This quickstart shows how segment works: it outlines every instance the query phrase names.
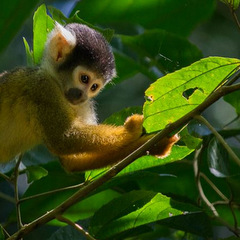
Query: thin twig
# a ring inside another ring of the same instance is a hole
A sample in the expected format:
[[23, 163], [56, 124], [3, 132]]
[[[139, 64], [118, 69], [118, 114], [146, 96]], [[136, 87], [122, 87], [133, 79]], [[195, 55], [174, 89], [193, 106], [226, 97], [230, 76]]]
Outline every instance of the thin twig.
[[22, 158], [22, 157], [21, 153], [18, 157], [18, 158], [15, 168], [13, 176], [14, 190], [15, 197], [16, 209], [17, 221], [19, 229], [21, 229], [23, 226], [21, 218], [21, 213], [19, 201], [18, 183], [19, 170], [19, 166], [21, 162]]
[[117, 164], [111, 168], [102, 176], [78, 191], [64, 202], [54, 209], [48, 212], [29, 224], [24, 226], [17, 232], [11, 236], [8, 240], [14, 240], [18, 239], [34, 230], [36, 228], [52, 220], [64, 212], [71, 206], [81, 200], [85, 198], [90, 193], [96, 190], [100, 186], [118, 174], [120, 171], [131, 163], [141, 155], [150, 149], [150, 147], [157, 143], [162, 139], [170, 134], [175, 130], [186, 124], [191, 120], [197, 115], [198, 115], [207, 108], [223, 96], [230, 93], [240, 89], [240, 84], [236, 84], [232, 86], [224, 86], [220, 88], [214, 92], [202, 103], [190, 112], [171, 124], [170, 124], [159, 133], [152, 138]]
[[86, 237], [87, 240], [96, 240], [95, 238], [91, 236], [88, 232], [83, 229], [80, 225], [73, 222], [67, 218], [61, 215], [59, 215], [55, 218], [58, 220], [62, 222], [66, 223], [71, 226], [72, 226], [82, 234]]
[[209, 201], [204, 192], [202, 187], [200, 177], [199, 162], [199, 158], [202, 148], [201, 148], [197, 150], [196, 149], [195, 153], [193, 165], [195, 177], [196, 182], [199, 193], [202, 200], [208, 207], [211, 211], [215, 217], [219, 217], [219, 215], [216, 209], [213, 204]]
[[233, 216], [234, 223], [234, 227], [237, 231], [238, 227], [238, 223], [236, 215], [233, 208], [233, 204], [230, 202], [229, 201], [229, 205], [231, 212]]
[[230, 86], [238, 80], [240, 76], [240, 71], [239, 66], [232, 71], [236, 71], [229, 77], [228, 81], [227, 81], [225, 86]]
[[83, 183], [75, 185], [62, 188], [53, 190], [46, 192], [45, 192], [31, 196], [20, 199], [19, 198], [19, 203], [21, 203], [25, 201], [32, 200], [30, 199], [38, 198], [40, 197], [49, 195], [64, 191], [69, 190], [70, 190], [82, 187], [86, 185], [88, 183], [86, 182]]
[[2, 227], [2, 229], [4, 233], [7, 237], [10, 237], [9, 233], [8, 233], [4, 227]]
[[223, 138], [213, 127], [205, 118], [199, 115], [196, 115], [194, 118], [204, 124], [214, 135], [227, 151], [232, 158], [235, 162], [236, 164], [240, 166], [240, 160], [233, 150], [232, 150]]
[[230, 7], [231, 13], [236, 24], [239, 30], [240, 30], [240, 23], [238, 19], [237, 15], [234, 9], [232, 8], [234, 7]]
[[1, 177], [6, 180], [6, 181], [11, 182], [11, 179], [6, 175], [0, 172], [0, 177]]
[[205, 174], [201, 173], [200, 172], [200, 177], [204, 178], [204, 179], [212, 188], [225, 202], [229, 202], [229, 200], [216, 186]]
[[5, 200], [15, 204], [15, 198], [11, 197], [8, 195], [1, 192], [0, 193], [0, 198], [4, 199]]

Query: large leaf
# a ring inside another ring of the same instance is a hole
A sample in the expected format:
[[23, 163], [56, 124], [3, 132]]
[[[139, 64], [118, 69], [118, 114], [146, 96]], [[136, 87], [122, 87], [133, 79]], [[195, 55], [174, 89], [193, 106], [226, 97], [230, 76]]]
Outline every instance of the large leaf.
[[[192, 152], [194, 151], [194, 149], [190, 149], [185, 146], [179, 146], [175, 145], [173, 147], [170, 155], [162, 159], [152, 156], [144, 156], [138, 159], [132, 163], [124, 169], [117, 175], [120, 176], [124, 174], [131, 173], [138, 171], [143, 170], [154, 167], [160, 166], [177, 161], [184, 159], [187, 156]], [[108, 168], [101, 168], [103, 169], [99, 169], [88, 171], [84, 174], [86, 179], [98, 177], [105, 173]]]
[[43, 53], [45, 45], [47, 38], [47, 36], [54, 26], [54, 22], [47, 14], [46, 7], [43, 3], [37, 10], [34, 15], [33, 21], [33, 31], [34, 35], [33, 36], [33, 52], [34, 62], [35, 64], [39, 64], [42, 58]]
[[148, 29], [152, 29], [159, 28], [185, 36], [189, 34], [191, 30], [195, 27], [197, 23], [209, 17], [213, 12], [215, 5], [215, 0], [177, 0], [179, 1], [171, 0], [166, 1], [152, 0], [123, 0], [119, 1], [105, 0], [90, 0], [92, 1], [82, 0], [77, 5], [73, 11], [80, 10], [80, 16], [87, 21], [94, 23], [107, 25], [114, 24], [126, 33], [131, 27], [135, 25], [139, 26], [140, 25]]
[[[100, 209], [94, 216], [91, 223], [91, 233], [95, 235], [96, 237], [101, 239], [110, 238], [115, 235], [128, 230], [136, 228], [143, 225], [155, 222], [160, 220], [172, 218], [173, 222], [175, 216], [187, 215], [191, 212], [195, 212], [199, 211], [199, 209], [189, 204], [184, 204], [173, 200], [159, 193], [152, 192], [146, 191], [133, 191], [122, 196], [117, 199], [115, 199]], [[186, 225], [186, 229], [188, 229]]]
[[145, 93], [147, 101], [145, 102], [143, 111], [145, 117], [144, 126], [148, 133], [163, 129], [167, 125], [177, 120], [195, 108], [205, 100], [226, 78], [231, 73], [240, 65], [240, 60], [236, 59], [216, 57], [210, 57], [201, 60], [188, 67], [162, 77], [150, 86]]
[[39, 1], [37, 0], [13, 0], [9, 1], [5, 0], [1, 0], [0, 3], [1, 18], [0, 25], [0, 40], [1, 38], [0, 52], [9, 44], [11, 40], [20, 28], [23, 23], [27, 17], [29, 17], [30, 14], [35, 6]]
[[154, 66], [158, 68], [158, 70], [164, 73], [173, 71], [189, 65], [194, 62], [200, 59], [202, 55], [198, 48], [193, 45], [187, 40], [174, 34], [168, 32], [164, 30], [150, 30], [152, 31], [147, 31], [140, 35], [134, 36], [127, 36], [122, 35], [118, 36], [121, 42], [119, 42], [120, 46], [123, 44], [129, 47], [134, 52], [137, 57], [136, 61], [140, 62], [147, 58], [146, 64], [150, 67], [149, 68]]

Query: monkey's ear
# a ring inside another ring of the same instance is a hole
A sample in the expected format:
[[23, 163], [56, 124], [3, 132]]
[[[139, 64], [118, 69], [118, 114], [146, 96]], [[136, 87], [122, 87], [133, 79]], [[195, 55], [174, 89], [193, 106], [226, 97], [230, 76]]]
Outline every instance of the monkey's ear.
[[76, 44], [76, 38], [73, 34], [58, 23], [56, 22], [55, 28], [53, 30], [49, 35], [48, 40], [46, 45], [47, 49], [47, 53], [51, 58], [54, 62], [59, 63], [63, 62], [68, 54], [72, 51]]

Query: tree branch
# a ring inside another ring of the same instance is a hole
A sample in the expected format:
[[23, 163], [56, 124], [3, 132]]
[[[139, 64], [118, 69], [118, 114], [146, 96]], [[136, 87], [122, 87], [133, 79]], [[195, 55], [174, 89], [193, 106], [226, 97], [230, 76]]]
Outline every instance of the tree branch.
[[227, 94], [240, 89], [240, 83], [232, 86], [225, 86], [221, 87], [211, 94], [206, 100], [193, 110], [178, 120], [173, 123], [169, 125], [143, 145], [121, 161], [108, 170], [105, 174], [88, 185], [84, 187], [78, 191], [64, 202], [54, 209], [48, 212], [39, 218], [29, 224], [24, 226], [17, 232], [11, 236], [8, 240], [13, 240], [18, 239], [32, 231], [39, 226], [44, 224], [56, 218], [56, 216], [61, 215], [71, 206], [83, 199], [90, 193], [97, 189], [100, 186], [115, 176], [123, 169], [131, 163], [140, 156], [148, 151], [150, 147], [155, 144], [175, 130], [186, 124], [197, 115], [198, 115], [207, 108], [223, 96]]

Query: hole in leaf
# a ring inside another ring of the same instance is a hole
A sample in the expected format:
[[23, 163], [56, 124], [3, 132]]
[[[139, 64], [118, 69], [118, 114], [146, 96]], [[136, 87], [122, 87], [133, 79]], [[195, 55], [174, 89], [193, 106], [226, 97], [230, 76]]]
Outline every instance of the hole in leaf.
[[189, 99], [194, 93], [197, 89], [200, 89], [197, 87], [193, 88], [190, 88], [186, 90], [182, 93], [182, 96], [188, 100], [189, 100]]
[[154, 98], [151, 94], [150, 96], [146, 96], [145, 98], [148, 102], [149, 101], [153, 102], [154, 100]]

